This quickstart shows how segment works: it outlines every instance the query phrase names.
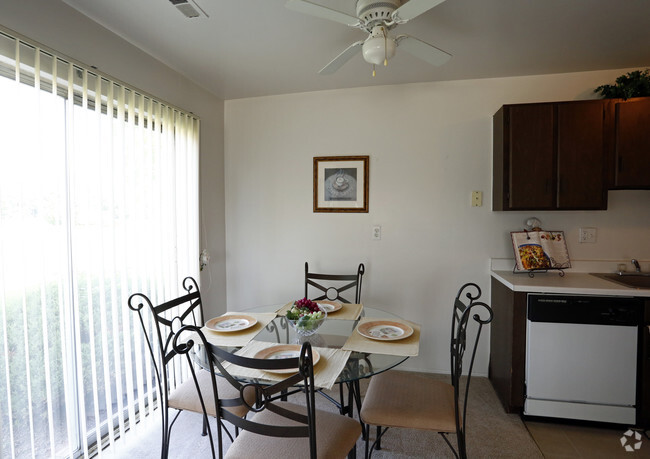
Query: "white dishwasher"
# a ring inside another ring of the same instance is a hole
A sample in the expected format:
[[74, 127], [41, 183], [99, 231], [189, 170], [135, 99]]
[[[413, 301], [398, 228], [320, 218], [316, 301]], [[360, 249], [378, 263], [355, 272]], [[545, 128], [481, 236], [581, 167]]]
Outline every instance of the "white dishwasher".
[[631, 425], [636, 424], [638, 348], [639, 329], [641, 321], [642, 301], [636, 298], [583, 296], [543, 294], [529, 294], [527, 313], [526, 382], [525, 415], [587, 420]]

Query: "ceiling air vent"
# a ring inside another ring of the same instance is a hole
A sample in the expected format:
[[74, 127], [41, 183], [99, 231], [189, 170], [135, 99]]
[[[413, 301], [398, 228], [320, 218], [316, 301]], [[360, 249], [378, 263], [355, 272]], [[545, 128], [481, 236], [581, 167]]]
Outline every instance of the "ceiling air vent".
[[192, 1], [184, 0], [169, 0], [182, 14], [188, 18], [197, 18], [202, 17], [207, 18], [207, 15], [196, 2]]

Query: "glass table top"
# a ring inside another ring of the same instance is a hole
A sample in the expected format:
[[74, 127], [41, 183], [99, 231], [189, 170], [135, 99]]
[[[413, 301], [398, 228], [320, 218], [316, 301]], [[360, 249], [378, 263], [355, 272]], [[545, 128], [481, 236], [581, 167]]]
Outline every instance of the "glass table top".
[[[352, 333], [356, 333], [355, 328], [358, 321], [352, 320], [341, 320], [328, 317], [315, 334], [307, 337], [299, 336], [283, 316], [278, 316], [255, 336], [253, 340], [284, 344], [300, 344], [308, 340], [314, 347], [341, 348]], [[350, 382], [369, 377], [395, 367], [405, 361], [409, 357], [381, 354], [354, 352], [353, 350], [346, 365], [339, 376], [337, 382]], [[399, 316], [379, 309], [364, 306], [362, 316], [385, 319], [401, 319]], [[258, 307], [240, 311], [242, 313], [276, 312], [281, 306], [273, 306]], [[201, 353], [197, 353], [197, 361], [201, 364]]]

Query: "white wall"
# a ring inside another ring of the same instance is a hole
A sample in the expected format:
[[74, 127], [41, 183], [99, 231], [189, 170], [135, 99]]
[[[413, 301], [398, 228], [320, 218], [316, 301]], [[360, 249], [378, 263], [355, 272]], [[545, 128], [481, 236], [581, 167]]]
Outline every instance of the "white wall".
[[0, 1], [0, 24], [61, 53], [88, 65], [95, 65], [101, 71], [183, 109], [194, 113], [201, 118], [200, 157], [201, 166], [200, 189], [202, 216], [201, 247], [208, 248], [212, 256], [210, 268], [202, 273], [201, 286], [207, 316], [213, 316], [225, 309], [225, 240], [223, 170], [223, 101], [214, 96], [171, 69], [60, 1], [43, 0]]
[[[448, 372], [449, 325], [452, 300], [462, 282], [477, 281], [489, 303], [489, 258], [512, 258], [509, 231], [522, 229], [525, 218], [535, 215], [542, 220], [545, 229], [565, 230], [572, 259], [615, 259], [635, 257], [650, 261], [650, 191], [610, 191], [608, 211], [560, 212], [491, 212], [492, 116], [502, 104], [592, 98], [595, 86], [611, 82], [627, 69], [597, 72], [403, 85], [307, 93], [225, 101], [226, 228], [228, 308], [234, 310], [269, 304], [282, 304], [302, 296], [305, 260], [318, 272], [353, 272], [360, 261], [367, 265], [362, 294], [364, 304], [385, 309], [422, 324], [421, 356], [408, 360], [402, 367], [435, 372]], [[312, 157], [331, 155], [370, 155], [370, 212], [366, 214], [312, 213]], [[580, 225], [598, 228], [597, 244], [576, 244]], [[487, 335], [477, 365], [477, 373], [487, 374]], [[470, 207], [471, 190], [484, 192], [484, 207]], [[371, 241], [371, 226], [382, 225], [382, 241]]]
[[[490, 257], [511, 257], [508, 230], [520, 229], [529, 212], [502, 213], [490, 212], [491, 168], [491, 115], [504, 103], [592, 98], [591, 89], [628, 70], [354, 89], [229, 101], [225, 103], [58, 0], [0, 1], [0, 24], [189, 111], [201, 116], [201, 165], [202, 245], [211, 251], [210, 269], [202, 273], [202, 286], [208, 316], [226, 309], [226, 266], [228, 275], [228, 308], [233, 309], [285, 302], [303, 295], [303, 261], [322, 271], [353, 271], [359, 262], [367, 263], [363, 289], [364, 303], [390, 310], [424, 325], [421, 356], [406, 363], [405, 368], [447, 372], [449, 306], [458, 286], [469, 279], [478, 282], [488, 294]], [[566, 231], [573, 259], [614, 259], [635, 257], [650, 261], [649, 217], [650, 191], [628, 192], [611, 192], [608, 212], [535, 212], [546, 228]], [[312, 214], [312, 156], [370, 154], [370, 214]], [[593, 245], [576, 245], [578, 226], [598, 227], [598, 242]], [[469, 207], [471, 190], [483, 190], [485, 207]], [[371, 225], [383, 225], [382, 241], [370, 241]], [[486, 372], [487, 356], [484, 350], [477, 371]], [[225, 135], [226, 202], [224, 207], [224, 131]]]

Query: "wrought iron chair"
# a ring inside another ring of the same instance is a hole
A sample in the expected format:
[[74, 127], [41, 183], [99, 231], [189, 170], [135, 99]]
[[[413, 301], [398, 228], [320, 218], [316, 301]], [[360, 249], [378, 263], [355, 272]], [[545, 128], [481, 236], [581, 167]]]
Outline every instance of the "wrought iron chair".
[[[356, 274], [327, 274], [313, 273], [309, 272], [308, 262], [305, 262], [305, 298], [309, 298], [315, 301], [322, 300], [339, 301], [345, 303], [351, 303], [340, 294], [340, 293], [355, 287], [355, 304], [361, 303], [361, 290], [362, 278], [365, 271], [365, 267], [363, 263], [359, 264]], [[309, 297], [309, 285], [318, 290], [321, 295], [313, 298]], [[326, 281], [325, 284], [319, 281]]]
[[[449, 446], [457, 458], [466, 458], [465, 424], [470, 381], [477, 347], [483, 325], [490, 323], [493, 317], [492, 309], [485, 303], [476, 301], [481, 295], [481, 289], [475, 283], [468, 283], [461, 287], [455, 299], [452, 318], [450, 351], [451, 359], [451, 384], [446, 383], [423, 376], [405, 372], [389, 371], [372, 377], [361, 410], [361, 417], [366, 426], [365, 436], [366, 442], [366, 457], [370, 457], [374, 449], [381, 449], [381, 438], [390, 427], [410, 428], [438, 432]], [[467, 326], [473, 311], [472, 319], [477, 322], [478, 326], [471, 352], [471, 357], [464, 390], [462, 390], [460, 381], [463, 369], [463, 358], [466, 350]], [[377, 426], [377, 438], [368, 452], [370, 425]], [[448, 437], [453, 432], [457, 436], [457, 449], [453, 446]], [[488, 316], [482, 319], [478, 313], [481, 307]], [[467, 305], [461, 299], [464, 292], [469, 301]], [[462, 397], [462, 414], [459, 402]], [[476, 295], [472, 295], [472, 290], [476, 290]]]
[[[305, 262], [305, 298], [309, 298], [309, 288], [310, 286], [317, 290], [316, 295], [321, 295], [310, 299], [314, 301], [322, 300], [339, 301], [345, 303], [351, 302], [341, 296], [341, 292], [355, 288], [354, 304], [361, 304], [361, 291], [362, 279], [365, 272], [365, 267], [363, 263], [359, 264], [356, 274], [331, 274], [313, 273], [309, 272], [308, 262]], [[351, 414], [352, 407], [352, 403], [355, 402], [360, 406], [359, 381], [351, 383], [346, 383], [348, 387], [348, 402], [346, 406], [345, 402], [343, 384], [339, 383], [339, 393], [340, 401], [336, 400], [323, 391], [317, 391], [338, 407], [341, 414]], [[352, 384], [356, 385], [353, 387], [349, 386]]]
[[[155, 306], [144, 293], [133, 293], [128, 300], [128, 305], [131, 310], [137, 312], [146, 342], [152, 358], [158, 390], [158, 401], [162, 411], [162, 445], [161, 458], [166, 459], [168, 455], [170, 436], [173, 425], [181, 411], [185, 410], [204, 414], [194, 380], [188, 379], [179, 385], [174, 390], [170, 390], [170, 369], [178, 359], [173, 358], [178, 354], [173, 348], [173, 337], [184, 324], [203, 325], [203, 314], [201, 297], [197, 283], [193, 278], [188, 277], [183, 280], [182, 287], [187, 293], [179, 297]], [[211, 387], [210, 373], [201, 370], [196, 376], [200, 387]], [[220, 387], [224, 393], [236, 394], [234, 390], [226, 381], [222, 381]], [[232, 409], [235, 416], [245, 416], [248, 411], [247, 407], [237, 407]], [[170, 424], [169, 420], [169, 407], [178, 410]], [[204, 416], [203, 436], [208, 428], [207, 418]], [[206, 394], [213, 394], [211, 390]]]
[[[267, 459], [277, 458], [282, 459], [301, 457], [343, 457], [356, 448], [356, 442], [362, 431], [360, 424], [348, 417], [315, 409], [315, 398], [312, 348], [308, 342], [302, 345], [299, 357], [284, 359], [259, 359], [240, 356], [208, 343], [198, 327], [189, 325], [183, 327], [174, 339], [174, 349], [189, 356], [195, 338], [184, 340], [181, 335], [185, 332], [193, 332], [202, 346], [210, 352], [209, 363], [213, 395], [205, 398], [205, 389], [202, 388], [204, 413], [208, 413], [208, 403], [213, 403], [213, 411], [242, 430], [226, 452], [226, 457], [241, 458], [263, 457]], [[228, 364], [249, 368], [271, 371], [296, 369], [284, 379], [271, 385], [258, 382], [241, 382], [229, 373]], [[283, 396], [296, 393], [305, 394], [305, 405], [282, 401]], [[237, 395], [233, 397], [224, 394], [216, 380], [226, 378]], [[242, 418], [229, 411], [234, 407], [245, 407], [256, 414], [249, 419]], [[218, 439], [219, 457], [223, 456], [223, 438], [219, 428]], [[216, 370], [224, 378], [215, 377]], [[197, 388], [200, 382], [195, 378]]]

